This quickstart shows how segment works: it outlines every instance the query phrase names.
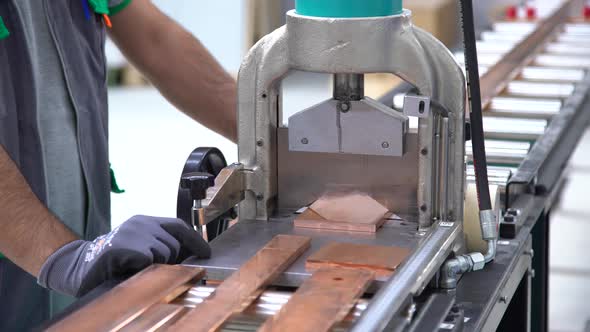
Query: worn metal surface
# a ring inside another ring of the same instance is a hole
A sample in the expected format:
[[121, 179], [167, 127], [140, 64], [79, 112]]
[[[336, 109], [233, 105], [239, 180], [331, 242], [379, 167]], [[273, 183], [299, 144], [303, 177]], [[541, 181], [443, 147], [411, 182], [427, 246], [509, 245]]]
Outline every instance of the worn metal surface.
[[[318, 105], [297, 113], [289, 118], [289, 150], [303, 152], [342, 153], [346, 154], [391, 156], [400, 157], [404, 155], [406, 135], [408, 128], [408, 118], [401, 114], [367, 97], [358, 101], [348, 101], [345, 109], [341, 101], [329, 100]], [[371, 128], [370, 134], [367, 133], [367, 128]]]
[[[305, 268], [305, 263], [308, 257], [325, 245], [335, 241], [374, 245], [394, 246], [407, 248], [414, 252], [419, 244], [425, 241], [425, 234], [418, 233], [416, 221], [390, 220], [375, 234], [370, 234], [315, 230], [311, 229], [300, 229], [294, 228], [292, 220], [295, 215], [291, 215], [284, 218], [274, 219], [264, 223], [253, 220], [245, 220], [241, 221], [224, 233], [217, 239], [211, 243], [212, 257], [205, 260], [189, 259], [185, 264], [204, 267], [207, 271], [207, 280], [224, 280], [241, 266], [248, 258], [252, 256], [267, 242], [277, 234], [291, 234], [312, 237], [311, 247], [285, 271], [282, 275], [277, 278], [273, 284], [279, 286], [298, 286], [311, 275]], [[385, 280], [378, 278], [372, 285], [377, 286]]]
[[350, 191], [357, 190], [368, 194], [396, 214], [417, 215], [418, 207], [417, 198], [418, 176], [418, 170], [416, 166], [418, 161], [418, 135], [414, 133], [409, 133], [407, 139], [407, 153], [403, 158], [382, 156], [365, 156], [359, 155], [297, 152], [288, 150], [288, 130], [282, 127], [278, 131], [278, 203], [278, 213], [295, 211], [312, 203], [324, 194], [328, 192]]

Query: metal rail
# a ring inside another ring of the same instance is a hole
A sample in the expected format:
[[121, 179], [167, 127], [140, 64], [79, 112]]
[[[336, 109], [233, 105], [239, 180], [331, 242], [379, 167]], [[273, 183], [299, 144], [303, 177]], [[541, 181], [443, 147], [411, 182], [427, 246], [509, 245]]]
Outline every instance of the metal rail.
[[414, 253], [398, 270], [374, 296], [363, 314], [351, 329], [352, 332], [383, 331], [398, 312], [402, 309], [409, 295], [416, 295], [429, 281], [438, 268], [434, 263], [444, 260], [460, 232], [459, 223], [451, 223], [450, 227], [441, 222], [421, 244]]
[[568, 20], [570, 11], [575, 0], [568, 0], [552, 15], [541, 22], [536, 29], [508, 53], [503, 56], [501, 60], [491, 67], [488, 70], [481, 78], [480, 82], [481, 88], [482, 104], [484, 109], [491, 103], [492, 99], [501, 93], [508, 85], [512, 81], [518, 76], [523, 67], [530, 63], [544, 46], [550, 36], [554, 34], [559, 26]]

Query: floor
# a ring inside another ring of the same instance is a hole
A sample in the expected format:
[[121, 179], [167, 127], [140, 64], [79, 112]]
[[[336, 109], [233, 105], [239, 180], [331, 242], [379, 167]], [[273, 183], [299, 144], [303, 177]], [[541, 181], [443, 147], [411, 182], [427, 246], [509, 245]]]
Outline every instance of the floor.
[[590, 307], [588, 303], [590, 296], [590, 245], [588, 238], [590, 234], [590, 202], [589, 198], [590, 190], [590, 128], [582, 138], [567, 168], [568, 176], [559, 202], [552, 213], [550, 236], [550, 289], [549, 293], [550, 319], [550, 331], [557, 332], [590, 331]]

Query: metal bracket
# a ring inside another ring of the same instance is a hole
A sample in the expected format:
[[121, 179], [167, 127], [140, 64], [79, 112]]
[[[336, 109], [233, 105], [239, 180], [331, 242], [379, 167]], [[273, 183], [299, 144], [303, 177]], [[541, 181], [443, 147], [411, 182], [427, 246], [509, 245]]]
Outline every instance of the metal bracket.
[[215, 180], [215, 185], [207, 190], [207, 198], [201, 201], [201, 208], [198, 208], [196, 212], [198, 217], [198, 225], [203, 226], [234, 207], [244, 199], [245, 186], [244, 167], [242, 164], [232, 164], [221, 171]]
[[405, 95], [404, 98], [403, 111], [404, 115], [409, 116], [421, 118], [427, 118], [430, 116], [431, 108], [431, 101], [429, 97], [422, 96], [416, 95]]
[[[311, 152], [338, 153], [366, 155], [391, 156], [399, 157], [405, 155], [405, 143], [408, 130], [408, 118], [401, 114], [367, 97], [358, 101], [352, 101], [344, 103], [331, 99], [293, 115], [289, 119], [289, 147], [290, 151]], [[366, 133], [370, 131], [370, 136]]]

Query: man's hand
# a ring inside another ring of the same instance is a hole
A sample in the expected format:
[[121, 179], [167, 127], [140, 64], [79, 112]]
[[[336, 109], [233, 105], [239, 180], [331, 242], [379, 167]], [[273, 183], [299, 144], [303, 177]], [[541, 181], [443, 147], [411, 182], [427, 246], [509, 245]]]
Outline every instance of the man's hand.
[[38, 283], [43, 286], [73, 296], [81, 296], [108, 280], [113, 278], [130, 276], [155, 263], [168, 264], [179, 263], [191, 256], [202, 258], [210, 258], [210, 248], [200, 235], [185, 224], [182, 220], [141, 216], [135, 216], [111, 232], [92, 241], [77, 240], [64, 246], [51, 255], [43, 265], [39, 274]]

